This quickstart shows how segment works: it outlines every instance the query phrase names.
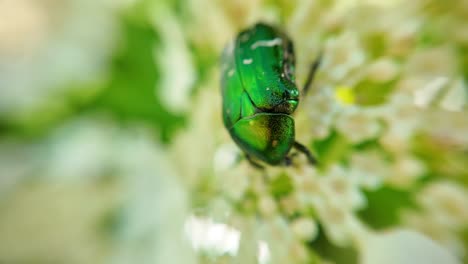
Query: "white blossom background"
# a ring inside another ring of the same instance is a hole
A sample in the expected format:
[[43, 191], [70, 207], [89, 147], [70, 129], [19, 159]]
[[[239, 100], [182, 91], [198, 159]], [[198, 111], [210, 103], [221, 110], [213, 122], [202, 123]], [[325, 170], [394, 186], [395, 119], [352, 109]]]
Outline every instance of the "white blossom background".
[[[468, 0], [379, 1], [375, 0], [101, 0], [0, 0], [0, 263], [360, 263], [445, 264], [468, 263]], [[294, 42], [297, 62], [296, 72], [299, 87], [305, 78], [310, 63], [323, 51], [323, 61], [311, 90], [301, 102], [295, 114], [297, 139], [308, 146], [320, 162], [318, 166], [312, 167], [298, 154], [290, 167], [268, 167], [262, 172], [249, 165], [222, 125], [219, 79], [219, 57], [225, 45], [241, 30], [259, 21], [270, 23], [284, 29]]]

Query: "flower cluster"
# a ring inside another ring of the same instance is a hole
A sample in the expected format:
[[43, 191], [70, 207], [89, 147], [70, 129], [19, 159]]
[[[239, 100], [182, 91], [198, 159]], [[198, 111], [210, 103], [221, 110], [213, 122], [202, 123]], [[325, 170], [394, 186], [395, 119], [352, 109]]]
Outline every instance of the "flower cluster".
[[[313, 148], [320, 162], [319, 167], [311, 168], [300, 154], [294, 157], [294, 165], [286, 168], [269, 168], [259, 171], [249, 166], [222, 127], [217, 63], [209, 64], [207, 73], [192, 85], [200, 88], [189, 105], [188, 126], [176, 136], [171, 150], [182, 180], [190, 191], [195, 214], [228, 224], [241, 231], [238, 263], [254, 263], [251, 252], [254, 241], [265, 241], [270, 250], [270, 263], [309, 263], [313, 260], [334, 259], [312, 246], [322, 233], [334, 246], [355, 248], [364, 263], [377, 263], [391, 253], [380, 250], [369, 261], [365, 241], [371, 235], [379, 236], [382, 228], [393, 230], [409, 228], [427, 236], [415, 235], [389, 236], [382, 234], [382, 241], [399, 238], [403, 251], [405, 242], [426, 245], [430, 237], [441, 244], [432, 244], [445, 261], [457, 261], [449, 256], [466, 257], [461, 233], [466, 229], [467, 190], [461, 177], [467, 173], [462, 164], [466, 161], [467, 139], [466, 105], [467, 99], [462, 62], [467, 56], [456, 52], [466, 46], [466, 32], [462, 22], [467, 10], [467, 5], [459, 1], [457, 11], [449, 14], [447, 8], [456, 9], [435, 1], [418, 1], [409, 4], [396, 1], [350, 4], [342, 0], [327, 4], [319, 1], [301, 1], [272, 5], [259, 1], [218, 3], [198, 0], [186, 7], [191, 19], [185, 24], [181, 21], [180, 30], [186, 30], [186, 41], [195, 47], [192, 62], [198, 56], [208, 56], [207, 46], [220, 53], [223, 47], [240, 29], [260, 20], [281, 25], [293, 39], [296, 48], [298, 80], [303, 80], [309, 65], [320, 51], [324, 52], [323, 61], [311, 91], [302, 102], [295, 116], [297, 139]], [[375, 220], [386, 224], [373, 223], [365, 214], [381, 206], [379, 218], [386, 218], [387, 199], [368, 200], [389, 189], [407, 195], [409, 201], [400, 203], [393, 221]], [[410, 208], [413, 202], [424, 208], [401, 213], [402, 208]], [[419, 260], [403, 258], [400, 263], [414, 263]], [[185, 73], [169, 72], [175, 80]], [[444, 35], [446, 27], [450, 32]]]

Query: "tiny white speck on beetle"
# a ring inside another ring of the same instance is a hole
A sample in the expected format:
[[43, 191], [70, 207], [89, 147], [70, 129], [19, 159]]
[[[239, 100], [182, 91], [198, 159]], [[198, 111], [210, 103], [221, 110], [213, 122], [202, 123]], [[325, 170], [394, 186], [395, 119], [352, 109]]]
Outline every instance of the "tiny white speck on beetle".
[[235, 71], [236, 70], [232, 69], [228, 71], [228, 76], [231, 77], [234, 75]]
[[280, 38], [275, 38], [271, 40], [261, 40], [257, 41], [251, 45], [251, 48], [252, 50], [257, 48], [258, 47], [271, 47], [279, 45], [283, 44], [282, 43], [282, 39]]
[[243, 60], [243, 64], [246, 64], [247, 65], [252, 63], [253, 61], [253, 59], [249, 58], [251, 59], [245, 59]]
[[271, 89], [268, 87], [265, 89], [268, 91]]

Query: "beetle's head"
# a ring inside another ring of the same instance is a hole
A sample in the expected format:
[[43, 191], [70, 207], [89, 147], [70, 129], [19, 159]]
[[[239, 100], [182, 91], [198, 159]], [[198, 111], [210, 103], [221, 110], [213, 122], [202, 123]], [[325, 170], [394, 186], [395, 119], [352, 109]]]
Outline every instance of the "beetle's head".
[[284, 89], [282, 93], [280, 102], [272, 107], [270, 111], [271, 112], [278, 113], [291, 114], [294, 112], [298, 105], [299, 101], [299, 93], [297, 89]]
[[296, 99], [288, 99], [276, 105], [272, 108], [270, 112], [277, 113], [292, 114], [295, 110], [297, 108], [298, 104], [299, 101]]

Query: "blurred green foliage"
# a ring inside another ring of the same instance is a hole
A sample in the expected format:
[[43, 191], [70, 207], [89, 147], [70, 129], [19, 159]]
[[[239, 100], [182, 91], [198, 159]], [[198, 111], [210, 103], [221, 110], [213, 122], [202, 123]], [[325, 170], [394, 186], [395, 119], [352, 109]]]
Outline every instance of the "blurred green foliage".
[[30, 111], [0, 117], [0, 136], [12, 136], [32, 139], [47, 135], [50, 131], [72, 116], [77, 116], [89, 114], [101, 114], [108, 115], [123, 125], [142, 122], [160, 132], [160, 138], [162, 142], [168, 142], [176, 129], [184, 125], [184, 117], [169, 113], [161, 104], [161, 98], [157, 98], [157, 90], [158, 70], [154, 60], [153, 48], [158, 41], [158, 37], [153, 28], [148, 22], [134, 15], [122, 14], [120, 21], [120, 43], [110, 63], [108, 73], [103, 79], [88, 83], [69, 83], [65, 94], [58, 94], [55, 99]]
[[368, 202], [367, 207], [357, 213], [361, 219], [375, 229], [385, 229], [400, 223], [401, 212], [406, 209], [416, 207], [413, 201], [412, 192], [407, 190], [402, 190], [386, 186], [379, 189], [371, 191], [364, 191]]
[[91, 104], [94, 110], [102, 110], [111, 112], [114, 117], [124, 123], [132, 121], [142, 121], [161, 130], [162, 142], [167, 142], [174, 133], [174, 130], [182, 125], [184, 120], [181, 116], [177, 116], [170, 113], [162, 107], [160, 99], [156, 97], [157, 91], [155, 84], [158, 78], [158, 70], [155, 65], [153, 52], [154, 46], [157, 41], [157, 36], [150, 25], [126, 17], [122, 22], [123, 43], [115, 56], [111, 65], [111, 71], [109, 83], [95, 101]]

